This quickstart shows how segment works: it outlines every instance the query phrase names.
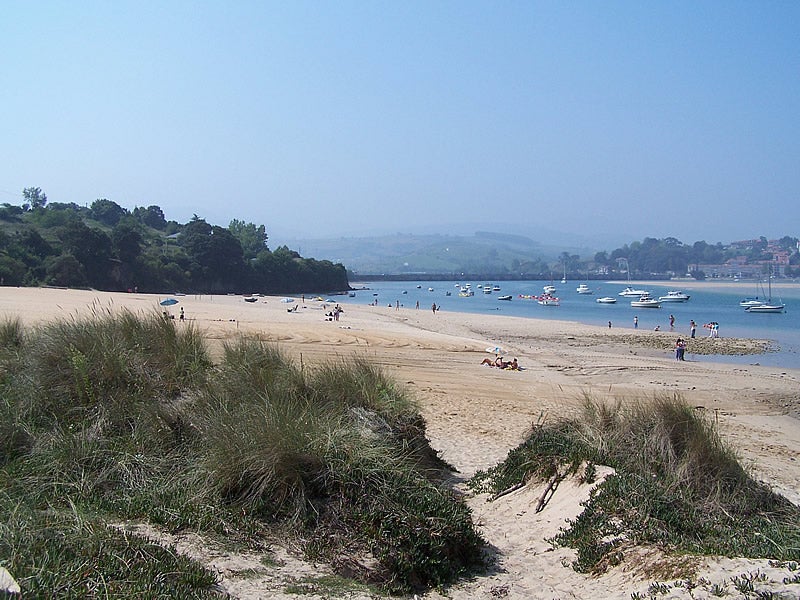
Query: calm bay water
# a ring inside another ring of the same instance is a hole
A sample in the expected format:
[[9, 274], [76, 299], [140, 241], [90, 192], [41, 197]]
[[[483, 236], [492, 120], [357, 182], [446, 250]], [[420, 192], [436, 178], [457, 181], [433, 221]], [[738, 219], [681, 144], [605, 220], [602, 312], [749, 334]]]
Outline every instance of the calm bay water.
[[[458, 289], [452, 281], [387, 282], [352, 283], [355, 288], [366, 287], [370, 289], [355, 291], [355, 297], [337, 296], [335, 300], [343, 304], [353, 303], [365, 305], [377, 300], [379, 306], [394, 305], [397, 300], [406, 308], [414, 308], [418, 300], [421, 310], [429, 310], [434, 302], [444, 311], [484, 314], [496, 314], [520, 317], [564, 320], [605, 327], [611, 320], [613, 327], [633, 328], [633, 315], [639, 316], [639, 329], [652, 330], [659, 324], [662, 331], [669, 331], [669, 314], [675, 316], [675, 332], [688, 336], [690, 319], [698, 324], [697, 336], [709, 334], [701, 325], [711, 321], [719, 322], [720, 337], [741, 337], [773, 340], [780, 349], [773, 353], [740, 357], [721, 356], [707, 357], [693, 356], [693, 360], [708, 360], [746, 364], [756, 363], [789, 368], [800, 368], [800, 285], [781, 289], [779, 295], [773, 288], [773, 299], [780, 298], [787, 306], [782, 314], [751, 314], [737, 304], [746, 296], [754, 296], [757, 290], [731, 285], [728, 290], [724, 284], [708, 284], [683, 290], [692, 297], [686, 303], [663, 303], [660, 309], [635, 309], [630, 306], [630, 299], [617, 295], [626, 286], [625, 282], [586, 282], [594, 293], [590, 295], [576, 293], [577, 282], [555, 283], [561, 303], [558, 307], [541, 306], [534, 300], [521, 299], [518, 295], [538, 295], [549, 281], [509, 281], [497, 283], [503, 290], [486, 295], [476, 286], [493, 282], [470, 282], [475, 293], [473, 297], [458, 297]], [[647, 282], [633, 287], [649, 290], [654, 298], [664, 294], [671, 289], [681, 289], [679, 282]], [[612, 305], [597, 304], [595, 298], [612, 295], [618, 302]], [[512, 301], [498, 301], [498, 295], [512, 295]]]

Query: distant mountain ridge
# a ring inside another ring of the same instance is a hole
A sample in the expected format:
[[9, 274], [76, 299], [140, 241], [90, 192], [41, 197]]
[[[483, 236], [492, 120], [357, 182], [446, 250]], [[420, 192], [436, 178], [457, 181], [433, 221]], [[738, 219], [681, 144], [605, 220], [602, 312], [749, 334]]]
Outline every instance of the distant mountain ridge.
[[599, 249], [583, 245], [559, 245], [520, 234], [501, 233], [492, 231], [477, 231], [470, 235], [416, 234], [405, 233], [377, 236], [285, 240], [286, 244], [304, 254], [343, 264], [354, 274], [448, 273], [495, 273], [542, 272], [564, 252], [590, 257]]

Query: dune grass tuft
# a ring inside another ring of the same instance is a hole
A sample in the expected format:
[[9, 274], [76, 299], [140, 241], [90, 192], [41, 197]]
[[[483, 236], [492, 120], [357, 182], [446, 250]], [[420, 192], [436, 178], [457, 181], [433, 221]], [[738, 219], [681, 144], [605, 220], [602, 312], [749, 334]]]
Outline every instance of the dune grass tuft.
[[599, 570], [623, 559], [622, 549], [626, 544], [655, 543], [670, 551], [789, 560], [796, 557], [800, 543], [800, 509], [749, 476], [741, 466], [734, 452], [723, 443], [712, 422], [677, 396], [662, 396], [649, 400], [627, 400], [608, 405], [586, 397], [578, 416], [551, 424], [538, 424], [524, 443], [510, 453], [505, 462], [474, 477], [471, 484], [475, 490], [498, 493], [516, 483], [533, 478], [548, 479], [557, 468], [563, 472], [574, 471], [583, 463], [612, 466], [616, 471], [594, 490], [581, 515], [556, 537], [552, 543], [575, 547], [579, 554], [574, 566], [581, 571]]
[[[328, 561], [341, 573], [395, 592], [448, 584], [480, 562], [483, 541], [476, 532], [468, 507], [441, 485], [442, 466], [425, 440], [425, 423], [406, 393], [362, 358], [314, 369], [298, 367], [276, 347], [244, 338], [225, 345], [221, 364], [211, 364], [201, 333], [190, 324], [122, 311], [98, 310], [90, 317], [65, 319], [28, 330], [13, 321], [0, 328], [0, 532], [0, 556], [28, 595], [37, 596], [37, 590], [81, 590], [86, 597], [215, 597], [214, 575], [170, 551], [104, 526], [127, 519], [145, 520], [172, 530], [193, 529], [262, 548], [272, 526], [291, 536], [316, 559]], [[351, 568], [363, 555], [369, 557], [362, 569]], [[178, 591], [159, 595], [167, 585]], [[342, 560], [355, 550], [359, 558]], [[122, 578], [123, 565], [133, 566]]]

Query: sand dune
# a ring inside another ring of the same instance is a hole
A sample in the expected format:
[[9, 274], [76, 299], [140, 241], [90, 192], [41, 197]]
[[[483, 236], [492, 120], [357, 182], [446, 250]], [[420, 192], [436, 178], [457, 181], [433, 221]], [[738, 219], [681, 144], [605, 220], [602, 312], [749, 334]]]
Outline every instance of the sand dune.
[[[464, 479], [501, 461], [508, 451], [520, 443], [533, 422], [570, 413], [587, 393], [599, 398], [620, 399], [674, 392], [718, 421], [725, 440], [735, 447], [751, 471], [794, 502], [800, 504], [800, 370], [693, 361], [691, 344], [685, 362], [677, 362], [669, 348], [674, 334], [589, 327], [576, 323], [454, 313], [433, 313], [429, 310], [347, 305], [339, 321], [325, 320], [330, 306], [306, 300], [296, 312], [286, 312], [289, 305], [271, 297], [247, 304], [240, 296], [183, 296], [178, 299], [189, 321], [206, 332], [213, 349], [219, 349], [219, 342], [246, 333], [280, 345], [294, 359], [310, 362], [347, 360], [355, 354], [380, 364], [414, 395], [427, 422], [430, 442]], [[544, 540], [578, 512], [589, 487], [566, 480], [543, 512], [533, 512], [542, 490], [532, 485], [489, 504], [483, 496], [469, 499], [486, 537], [497, 551], [498, 569], [449, 591], [452, 598], [630, 598], [633, 592], [644, 593], [654, 578], [646, 566], [665, 562], [655, 550], [639, 549], [637, 560], [630, 560], [600, 578], [576, 574], [568, 565], [573, 553], [565, 548], [552, 551]], [[0, 317], [19, 317], [27, 324], [125, 307], [134, 311], [161, 311], [158, 301], [166, 296], [29, 288], [0, 288]], [[218, 564], [232, 593], [241, 598], [279, 597], [292, 568], [242, 581], [235, 576], [236, 569], [227, 562]], [[783, 576], [765, 561], [696, 559], [691, 559], [697, 574], [715, 583], [756, 568], [779, 579]], [[506, 371], [479, 365], [489, 346], [502, 346], [506, 357], [517, 357], [524, 370]], [[759, 342], [726, 340], [715, 340], [724, 351], [736, 351]], [[212, 562], [217, 559], [183, 539], [171, 541]], [[709, 597], [697, 588], [692, 594], [675, 587], [668, 598]], [[286, 552], [284, 564], [297, 560]], [[433, 591], [428, 598], [441, 598]]]

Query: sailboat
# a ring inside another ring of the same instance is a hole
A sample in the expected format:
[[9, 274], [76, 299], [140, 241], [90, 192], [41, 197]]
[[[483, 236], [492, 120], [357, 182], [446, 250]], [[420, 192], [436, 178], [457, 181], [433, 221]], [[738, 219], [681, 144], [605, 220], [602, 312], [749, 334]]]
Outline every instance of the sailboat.
[[785, 308], [785, 304], [781, 303], [773, 303], [771, 296], [771, 287], [772, 273], [770, 272], [768, 279], [768, 297], [766, 301], [760, 304], [748, 306], [745, 310], [748, 312], [757, 313], [782, 313]]
[[627, 280], [628, 284], [626, 288], [617, 295], [627, 297], [632, 297], [639, 298], [644, 295], [649, 295], [649, 290], [637, 289], [631, 287], [630, 268], [627, 259], [620, 259], [625, 260], [627, 276]]

